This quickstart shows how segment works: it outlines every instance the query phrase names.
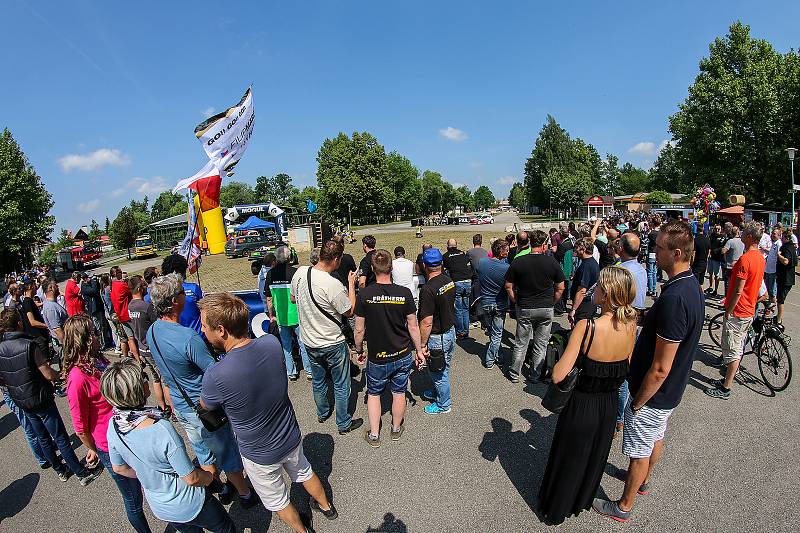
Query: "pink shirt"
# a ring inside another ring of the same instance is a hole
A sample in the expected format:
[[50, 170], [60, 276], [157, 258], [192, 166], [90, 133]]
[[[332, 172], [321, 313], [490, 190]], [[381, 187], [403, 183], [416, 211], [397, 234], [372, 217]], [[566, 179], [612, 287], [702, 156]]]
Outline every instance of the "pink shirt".
[[67, 395], [70, 412], [74, 428], [77, 433], [88, 433], [92, 435], [98, 450], [108, 452], [108, 444], [106, 435], [109, 422], [113, 414], [112, 407], [101, 394], [99, 378], [87, 375], [78, 368], [72, 367], [67, 377]]

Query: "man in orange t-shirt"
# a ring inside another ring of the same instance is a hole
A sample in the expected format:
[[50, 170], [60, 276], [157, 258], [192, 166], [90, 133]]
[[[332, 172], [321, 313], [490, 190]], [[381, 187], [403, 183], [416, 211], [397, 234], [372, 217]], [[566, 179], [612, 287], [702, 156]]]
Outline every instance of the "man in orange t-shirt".
[[750, 222], [745, 224], [742, 234], [742, 239], [746, 250], [733, 266], [725, 303], [725, 317], [721, 340], [723, 360], [727, 368], [724, 380], [716, 380], [711, 388], [706, 389], [705, 393], [713, 398], [730, 399], [730, 389], [739, 366], [743, 352], [745, 337], [753, 321], [759, 296], [759, 291], [764, 277], [765, 261], [758, 248], [764, 228], [757, 222]]

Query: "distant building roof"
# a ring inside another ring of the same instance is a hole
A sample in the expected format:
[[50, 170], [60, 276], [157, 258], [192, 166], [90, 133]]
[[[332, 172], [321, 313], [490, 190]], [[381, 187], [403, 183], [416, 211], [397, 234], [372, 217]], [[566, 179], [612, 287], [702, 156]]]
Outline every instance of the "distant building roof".
[[187, 214], [180, 214], [162, 220], [151, 223], [149, 226], [155, 228], [171, 226], [179, 224], [188, 224]]
[[596, 195], [586, 198], [584, 201], [584, 205], [613, 205], [614, 200], [614, 196], [604, 196]]
[[78, 230], [74, 235], [73, 239], [76, 240], [88, 240], [89, 236], [89, 229], [87, 226], [83, 226], [78, 229]]

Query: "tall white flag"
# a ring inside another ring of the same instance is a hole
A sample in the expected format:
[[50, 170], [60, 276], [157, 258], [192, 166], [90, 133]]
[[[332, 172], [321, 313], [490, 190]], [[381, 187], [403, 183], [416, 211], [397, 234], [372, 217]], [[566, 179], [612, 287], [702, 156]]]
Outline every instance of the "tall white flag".
[[246, 150], [253, 132], [255, 116], [251, 88], [247, 88], [239, 103], [209, 118], [196, 126], [195, 134], [202, 144], [209, 158], [219, 171], [229, 173], [240, 159]]

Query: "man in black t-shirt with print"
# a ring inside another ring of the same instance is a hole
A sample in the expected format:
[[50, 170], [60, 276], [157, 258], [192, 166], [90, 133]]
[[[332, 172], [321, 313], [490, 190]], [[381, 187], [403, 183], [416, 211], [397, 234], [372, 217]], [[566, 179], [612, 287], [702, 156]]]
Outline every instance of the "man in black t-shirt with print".
[[456, 321], [455, 328], [457, 338], [464, 338], [468, 336], [469, 330], [469, 313], [472, 288], [473, 265], [468, 254], [458, 249], [456, 239], [449, 239], [447, 244], [448, 250], [443, 256], [443, 265], [447, 274], [456, 286], [455, 314]]
[[363, 249], [365, 256], [361, 261], [359, 265], [358, 276], [358, 287], [362, 289], [374, 283], [375, 283], [375, 275], [372, 269], [372, 258], [375, 253], [376, 239], [373, 235], [367, 235], [362, 238]]
[[701, 334], [704, 316], [704, 300], [699, 283], [689, 267], [694, 245], [691, 227], [684, 221], [671, 221], [662, 226], [656, 243], [657, 265], [667, 273], [669, 279], [663, 286], [660, 296], [646, 315], [632, 355], [628, 378], [630, 397], [626, 406], [623, 439], [623, 453], [631, 458], [622, 498], [618, 502], [596, 498], [592, 506], [599, 513], [623, 522], [628, 521], [637, 493], [647, 495], [653, 468], [661, 456], [668, 418], [680, 402], [689, 379], [689, 375]]
[[524, 256], [515, 258], [507, 272], [505, 285], [510, 301], [516, 305], [516, 313], [517, 325], [512, 359], [506, 369], [509, 380], [513, 383], [518, 383], [529, 344], [532, 340], [532, 358], [530, 362], [530, 379], [535, 383], [539, 379], [551, 330], [555, 303], [560, 299], [564, 289], [565, 279], [562, 269], [556, 260], [551, 256], [544, 254], [548, 237], [546, 233], [540, 230], [530, 232], [530, 252]]
[[392, 440], [398, 440], [402, 434], [406, 405], [405, 393], [407, 389], [410, 371], [415, 358], [418, 364], [424, 364], [425, 356], [422, 346], [413, 295], [409, 289], [391, 282], [392, 260], [390, 253], [385, 250], [377, 250], [372, 257], [372, 270], [376, 278], [376, 282], [360, 291], [356, 300], [355, 349], [360, 364], [364, 362], [363, 340], [366, 334], [368, 343], [367, 372], [367, 406], [370, 427], [365, 433], [365, 440], [374, 448], [380, 447], [381, 396], [388, 383], [392, 387], [392, 419], [390, 433]]
[[425, 413], [433, 415], [451, 412], [451, 392], [449, 380], [449, 368], [455, 345], [455, 284], [443, 271], [443, 257], [439, 249], [431, 248], [424, 252], [423, 259], [427, 281], [420, 289], [419, 300], [419, 318], [421, 342], [428, 352], [444, 352], [444, 368], [440, 371], [429, 371], [436, 391], [427, 390], [422, 393], [423, 398], [434, 403], [425, 407]]

